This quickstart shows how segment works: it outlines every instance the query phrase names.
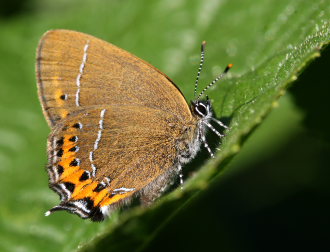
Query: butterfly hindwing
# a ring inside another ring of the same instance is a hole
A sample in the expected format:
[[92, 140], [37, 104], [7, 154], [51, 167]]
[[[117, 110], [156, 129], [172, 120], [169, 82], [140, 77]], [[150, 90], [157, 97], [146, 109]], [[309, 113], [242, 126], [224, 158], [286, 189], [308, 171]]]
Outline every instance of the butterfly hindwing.
[[94, 215], [99, 217], [101, 212], [125, 202], [129, 200], [133, 194], [147, 192], [149, 187], [161, 182], [163, 187], [173, 175], [177, 173], [176, 164], [177, 151], [175, 142], [182, 133], [183, 128], [177, 116], [158, 109], [129, 105], [125, 106], [113, 105], [95, 107], [87, 111], [83, 110], [72, 114], [55, 126], [53, 134], [49, 137], [49, 165], [50, 185], [61, 197], [62, 202], [59, 209], [54, 210], [66, 209], [85, 218], [93, 218]]

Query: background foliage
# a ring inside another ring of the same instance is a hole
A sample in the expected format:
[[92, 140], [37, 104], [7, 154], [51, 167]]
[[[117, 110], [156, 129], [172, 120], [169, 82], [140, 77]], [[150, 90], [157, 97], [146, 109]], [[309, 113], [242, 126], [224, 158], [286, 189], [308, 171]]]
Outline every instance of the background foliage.
[[[46, 1], [37, 0], [1, 2], [0, 15], [0, 177], [0, 251], [144, 251], [175, 250], [267, 251], [285, 246], [298, 250], [327, 246], [329, 221], [329, 172], [328, 168], [329, 144], [328, 121], [329, 67], [330, 51], [324, 47], [330, 41], [329, 28], [330, 6], [328, 1], [279, 0], [212, 0], [208, 1], [188, 0], [120, 0]], [[189, 102], [193, 97], [193, 84], [199, 59], [199, 50], [202, 39], [207, 41], [207, 56], [201, 83], [207, 84], [229, 63], [235, 64], [228, 78], [209, 92], [216, 114], [232, 127], [225, 137], [215, 160], [209, 160], [205, 151], [191, 164], [185, 167], [185, 176], [189, 178], [183, 191], [177, 190], [164, 197], [149, 209], [135, 207], [113, 215], [111, 219], [103, 223], [91, 223], [65, 213], [58, 213], [46, 218], [43, 213], [59, 201], [57, 196], [48, 189], [46, 171], [46, 140], [49, 130], [43, 117], [37, 96], [34, 73], [35, 51], [39, 38], [45, 31], [57, 28], [75, 29], [105, 39], [131, 52], [153, 64], [172, 78], [182, 90]]]

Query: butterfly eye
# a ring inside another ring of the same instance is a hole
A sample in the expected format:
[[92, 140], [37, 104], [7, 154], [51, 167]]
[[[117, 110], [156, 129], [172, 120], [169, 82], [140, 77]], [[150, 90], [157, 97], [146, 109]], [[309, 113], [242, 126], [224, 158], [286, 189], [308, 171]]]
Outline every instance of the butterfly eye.
[[203, 117], [207, 116], [208, 112], [208, 110], [205, 104], [200, 102], [201, 103], [197, 103], [195, 106], [195, 112], [198, 116]]

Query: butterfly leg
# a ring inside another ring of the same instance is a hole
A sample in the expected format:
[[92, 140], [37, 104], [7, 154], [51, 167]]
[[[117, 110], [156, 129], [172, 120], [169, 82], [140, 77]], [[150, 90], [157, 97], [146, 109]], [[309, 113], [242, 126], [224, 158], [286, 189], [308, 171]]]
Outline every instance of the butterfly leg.
[[201, 121], [210, 129], [211, 129], [212, 133], [213, 132], [220, 138], [224, 137], [225, 136], [218, 131], [209, 123], [205, 121]]
[[207, 142], [204, 134], [200, 134], [201, 141], [203, 142], [204, 146], [207, 150], [212, 158], [214, 158], [214, 155], [209, 146]]
[[[205, 121], [202, 121], [205, 125], [221, 139], [223, 137], [225, 136], [222, 134], [217, 130], [209, 123]], [[227, 128], [225, 129], [229, 128], [223, 124], [222, 123], [222, 122], [217, 120], [213, 118], [211, 119], [213, 119], [221, 126]], [[218, 150], [220, 150], [220, 148], [215, 148]]]
[[214, 121], [222, 127], [226, 129], [228, 129], [228, 126], [227, 126], [221, 122], [221, 121], [216, 119], [212, 117], [211, 116], [211, 120], [213, 120]]
[[180, 186], [182, 190], [183, 188], [183, 178], [182, 167], [179, 163], [178, 168], [180, 182]]

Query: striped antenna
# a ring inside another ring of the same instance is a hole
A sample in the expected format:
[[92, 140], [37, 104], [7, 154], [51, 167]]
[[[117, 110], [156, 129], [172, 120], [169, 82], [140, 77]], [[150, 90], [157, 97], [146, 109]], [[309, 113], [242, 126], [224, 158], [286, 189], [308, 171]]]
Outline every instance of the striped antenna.
[[202, 91], [198, 96], [196, 100], [199, 100], [202, 95], [203, 95], [205, 91], [215, 84], [215, 83], [223, 78], [227, 73], [230, 69], [231, 67], [232, 69], [233, 64], [229, 64], [225, 69], [222, 74], [221, 74], [216, 78], [202, 90]]
[[207, 41], [203, 41], [201, 47], [200, 66], [199, 64], [199, 66], [197, 75], [195, 83], [194, 93], [194, 97], [196, 97], [197, 90], [199, 78], [200, 77], [200, 73], [201, 73], [204, 61], [205, 50], [206, 42]]

